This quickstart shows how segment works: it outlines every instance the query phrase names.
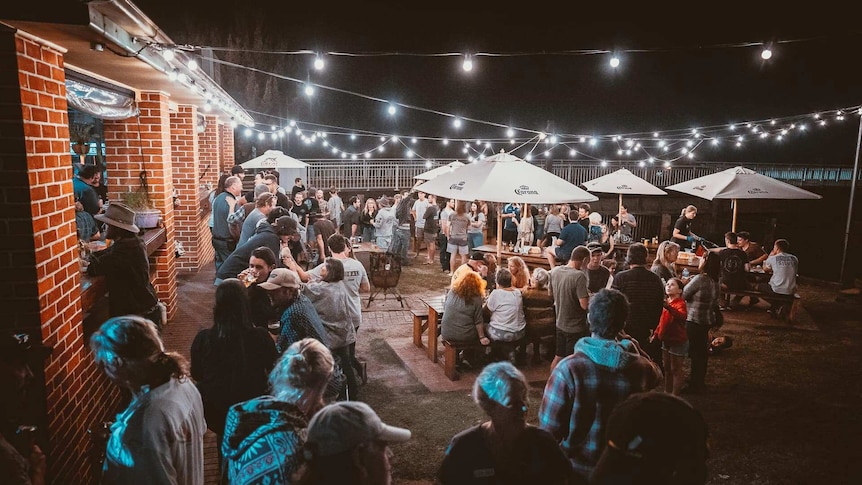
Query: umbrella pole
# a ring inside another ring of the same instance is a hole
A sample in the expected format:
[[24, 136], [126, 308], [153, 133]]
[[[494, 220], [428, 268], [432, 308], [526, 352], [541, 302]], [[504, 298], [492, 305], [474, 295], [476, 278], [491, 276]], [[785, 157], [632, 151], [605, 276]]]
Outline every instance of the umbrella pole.
[[737, 209], [738, 203], [737, 199], [733, 199], [732, 201], [733, 209], [732, 228], [732, 232], [736, 232], [737, 220]]
[[860, 154], [860, 144], [862, 144], [862, 120], [860, 120], [859, 134], [857, 140], [856, 154], [852, 174], [851, 186], [847, 219], [844, 236], [842, 257], [839, 280], [840, 285], [844, 288], [849, 288], [854, 286], [854, 281], [855, 275], [846, 275], [847, 256], [851, 227], [854, 205], [856, 187], [856, 183], [858, 175]]
[[498, 204], [497, 212], [498, 218], [497, 231], [496, 252], [496, 256], [498, 263], [501, 261], [502, 227], [503, 223], [502, 214], [502, 204]]

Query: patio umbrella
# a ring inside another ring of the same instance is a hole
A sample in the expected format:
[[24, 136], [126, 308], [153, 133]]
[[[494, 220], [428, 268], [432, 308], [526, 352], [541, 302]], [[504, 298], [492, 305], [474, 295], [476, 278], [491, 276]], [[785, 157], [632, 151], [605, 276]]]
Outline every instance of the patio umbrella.
[[640, 195], [667, 195], [667, 193], [643, 179], [635, 175], [627, 169], [620, 169], [611, 173], [583, 183], [581, 185], [591, 192], [619, 194], [619, 205], [621, 210], [623, 198], [623, 194]]
[[[573, 184], [547, 171], [501, 150], [500, 153], [441, 174], [429, 181], [416, 187], [417, 190], [443, 197], [459, 200], [481, 200], [490, 202], [532, 204], [539, 203], [571, 203], [597, 201], [596, 197]], [[502, 231], [502, 221], [498, 210], [497, 254], [499, 258]]]
[[419, 181], [426, 181], [431, 180], [437, 176], [441, 174], [450, 172], [455, 169], [464, 166], [464, 163], [457, 161], [453, 161], [446, 165], [435, 168], [422, 173], [413, 177], [415, 179]]
[[732, 199], [733, 209], [732, 231], [736, 231], [737, 213], [737, 200], [744, 199], [822, 199], [820, 195], [808, 191], [761, 174], [741, 166], [737, 166], [723, 171], [666, 187], [668, 189], [700, 197], [708, 200], [719, 199]]

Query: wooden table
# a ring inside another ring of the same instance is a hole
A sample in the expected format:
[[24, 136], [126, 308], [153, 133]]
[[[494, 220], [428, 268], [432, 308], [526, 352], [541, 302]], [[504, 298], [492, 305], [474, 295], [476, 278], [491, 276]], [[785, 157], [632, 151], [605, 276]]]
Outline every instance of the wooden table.
[[433, 296], [419, 299], [428, 307], [428, 316], [427, 343], [426, 352], [429, 359], [433, 362], [437, 363], [438, 327], [442, 319], [444, 311], [445, 296]]
[[[550, 269], [550, 266], [546, 257], [542, 253], [536, 254], [525, 254], [501, 249], [500, 255], [502, 261], [498, 261], [498, 265], [505, 263], [508, 258], [515, 256], [521, 257], [531, 270], [536, 267], [541, 267], [545, 269]], [[496, 246], [492, 245], [483, 245], [474, 248], [474, 250], [485, 254], [492, 254], [496, 256], [497, 252]]]

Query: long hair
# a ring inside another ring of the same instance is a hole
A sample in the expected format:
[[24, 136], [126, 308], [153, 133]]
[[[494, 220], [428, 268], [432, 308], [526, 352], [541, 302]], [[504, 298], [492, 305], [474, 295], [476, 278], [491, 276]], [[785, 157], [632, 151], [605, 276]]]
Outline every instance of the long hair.
[[222, 281], [216, 289], [215, 296], [215, 305], [213, 311], [213, 332], [217, 341], [230, 342], [239, 341], [241, 333], [252, 328], [247, 290], [241, 281], [235, 278], [230, 278]]
[[330, 257], [325, 260], [326, 276], [321, 280], [325, 282], [338, 282], [344, 280], [344, 268], [343, 264], [340, 260]]
[[512, 278], [512, 286], [521, 289], [528, 286], [530, 274], [529, 275], [529, 270], [524, 260], [518, 256], [512, 256], [507, 261], [507, 267], [509, 265]]
[[475, 297], [483, 297], [485, 292], [486, 282], [479, 274], [471, 270], [462, 272], [456, 280], [452, 284], [452, 291], [457, 295], [466, 301]]
[[163, 343], [153, 322], [137, 315], [128, 315], [110, 318], [90, 337], [90, 347], [94, 354], [94, 359], [98, 364], [111, 365], [121, 362], [125, 372], [135, 383], [165, 383], [172, 377], [182, 379], [189, 375], [189, 363], [183, 356], [175, 352], [165, 352]]
[[680, 247], [677, 243], [668, 240], [660, 243], [657, 249], [656, 258], [654, 265], [659, 265], [668, 269], [671, 274], [676, 274], [675, 268], [667, 256], [673, 252], [679, 253]]
[[314, 339], [306, 338], [293, 343], [285, 351], [276, 362], [269, 376], [269, 380], [273, 396], [281, 401], [297, 404], [304, 404], [309, 411], [315, 411], [323, 405], [322, 397], [334, 369], [334, 360], [330, 351], [320, 342]]
[[466, 213], [465, 202], [460, 200], [457, 200], [455, 204], [455, 213], [459, 215], [463, 215]]

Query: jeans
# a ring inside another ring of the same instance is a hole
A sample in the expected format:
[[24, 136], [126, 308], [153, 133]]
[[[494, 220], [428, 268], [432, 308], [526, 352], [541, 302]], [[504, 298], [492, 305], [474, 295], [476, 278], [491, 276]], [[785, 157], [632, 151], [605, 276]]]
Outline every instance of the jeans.
[[446, 271], [450, 270], [450, 259], [451, 255], [446, 250], [448, 243], [448, 239], [443, 232], [438, 233], [438, 242], [437, 246], [440, 248], [439, 255], [440, 262], [442, 270]]
[[373, 227], [367, 227], [363, 228], [361, 233], [362, 241], [365, 242], [371, 242], [369, 243], [375, 242], [374, 229]]
[[409, 264], [408, 259], [408, 252], [410, 244], [410, 230], [406, 229], [396, 228], [392, 240], [390, 248], [390, 252], [398, 256], [403, 266]]
[[212, 242], [215, 252], [214, 260], [215, 264], [216, 272], [228, 257], [229, 257], [233, 250], [230, 246], [232, 241], [217, 239], [213, 236]]
[[[345, 376], [346, 380], [347, 399], [354, 401], [358, 399], [358, 384], [354, 368], [352, 362], [355, 357], [355, 349], [349, 345], [336, 349], [330, 349], [333, 355], [340, 363], [341, 369]], [[337, 400], [343, 400], [343, 395]]]
[[691, 374], [689, 382], [689, 387], [697, 389], [704, 387], [707, 367], [709, 339], [709, 326], [689, 321], [686, 324], [686, 328], [690, 345], [689, 352], [689, 356], [691, 360]]
[[484, 235], [480, 232], [467, 232], [468, 240], [468, 249], [472, 252], [475, 247], [482, 246], [484, 243]]

